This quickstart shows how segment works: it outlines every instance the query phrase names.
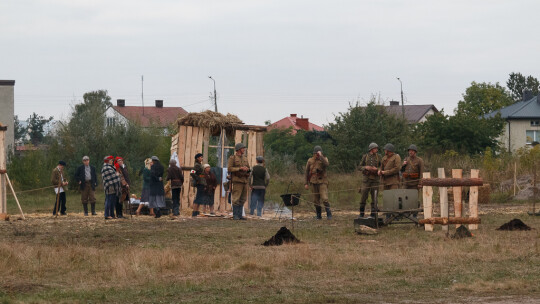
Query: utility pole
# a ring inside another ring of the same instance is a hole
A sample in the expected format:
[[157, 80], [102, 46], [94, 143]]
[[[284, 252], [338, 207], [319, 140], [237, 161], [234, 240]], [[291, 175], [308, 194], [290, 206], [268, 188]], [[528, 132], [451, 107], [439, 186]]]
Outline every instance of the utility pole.
[[215, 80], [211, 77], [213, 76], [208, 76], [208, 78], [209, 78], [213, 81], [214, 87], [214, 92], [213, 94], [214, 98], [215, 112], [218, 112], [217, 105], [217, 100], [216, 89]]
[[141, 94], [142, 108], [142, 112], [144, 116], [144, 77], [145, 76], [141, 75]]
[[405, 118], [405, 113], [404, 104], [403, 93], [402, 82], [398, 76], [397, 79], [400, 83], [401, 89], [401, 98], [402, 110], [402, 114], [404, 120]]

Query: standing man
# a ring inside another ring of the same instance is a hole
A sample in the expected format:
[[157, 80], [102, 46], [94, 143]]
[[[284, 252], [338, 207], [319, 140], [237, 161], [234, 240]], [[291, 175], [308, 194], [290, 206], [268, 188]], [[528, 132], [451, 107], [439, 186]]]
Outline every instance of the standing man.
[[399, 173], [401, 166], [401, 159], [399, 155], [395, 153], [395, 149], [393, 144], [389, 143], [384, 146], [385, 155], [382, 160], [381, 168], [378, 172], [379, 176], [381, 176], [384, 186], [384, 190], [397, 189], [399, 188]]
[[307, 162], [305, 174], [305, 189], [309, 189], [309, 185], [311, 185], [312, 192], [314, 196], [314, 203], [316, 210], [316, 219], [322, 219], [322, 214], [321, 201], [324, 204], [328, 220], [332, 219], [332, 214], [330, 209], [330, 205], [328, 201], [328, 186], [327, 169], [329, 162], [327, 158], [323, 155], [321, 146], [314, 146], [313, 156]]
[[250, 214], [253, 215], [256, 208], [257, 211], [257, 216], [260, 217], [262, 216], [262, 209], [264, 205], [265, 193], [270, 180], [270, 177], [268, 172], [264, 165], [264, 156], [257, 156], [256, 159], [257, 165], [253, 166], [252, 171], [249, 178], [249, 183], [252, 190], [250, 208]]
[[94, 166], [89, 165], [89, 157], [85, 155], [82, 159], [83, 164], [77, 168], [75, 176], [75, 180], [78, 182], [81, 193], [81, 200], [84, 210], [84, 216], [88, 216], [88, 203], [92, 204], [91, 205], [91, 211], [92, 215], [97, 215], [95, 211], [95, 189], [97, 185], [97, 178]]
[[182, 186], [184, 182], [184, 177], [181, 168], [177, 165], [176, 160], [172, 159], [171, 158], [167, 172], [167, 180], [171, 180], [172, 202], [173, 200], [172, 208], [173, 212], [173, 216], [179, 216], [180, 208], [180, 194]]
[[361, 160], [359, 169], [363, 175], [363, 179], [361, 191], [360, 217], [364, 217], [364, 213], [367, 199], [369, 194], [371, 195], [371, 212], [370, 216], [374, 217], [377, 209], [377, 198], [379, 186], [380, 177], [378, 175], [378, 171], [381, 166], [381, 157], [378, 153], [378, 145], [375, 143], [371, 143], [368, 147], [368, 153], [363, 155]]
[[247, 158], [245, 155], [246, 146], [242, 143], [237, 143], [235, 146], [236, 153], [228, 158], [228, 171], [231, 175], [232, 189], [233, 220], [246, 220], [242, 215], [243, 205], [247, 201], [248, 187], [248, 181], [249, 173], [251, 172], [249, 163]]
[[418, 189], [421, 181], [424, 170], [424, 164], [423, 160], [419, 157], [417, 157], [417, 147], [413, 144], [411, 144], [408, 149], [408, 157], [406, 157], [401, 167], [402, 174], [403, 178], [403, 188], [408, 189]]
[[130, 197], [130, 184], [131, 184], [127, 168], [123, 161], [123, 158], [118, 156], [116, 160], [115, 166], [120, 176], [122, 188], [121, 194], [116, 204], [116, 210], [117, 218], [123, 218], [123, 205], [124, 201], [129, 201]]
[[53, 215], [56, 215], [57, 209], [60, 208], [60, 215], [66, 215], [66, 203], [65, 188], [68, 184], [68, 181], [63, 177], [64, 172], [63, 171], [66, 164], [63, 160], [60, 160], [57, 166], [52, 170], [51, 181], [52, 185], [55, 186], [56, 199], [55, 204], [53, 211]]
[[120, 177], [117, 171], [113, 165], [114, 161], [114, 156], [106, 156], [104, 159], [104, 164], [101, 171], [102, 179], [103, 186], [105, 194], [105, 209], [104, 213], [105, 219], [110, 219], [114, 218], [114, 213], [115, 207], [118, 197], [121, 193], [121, 182]]

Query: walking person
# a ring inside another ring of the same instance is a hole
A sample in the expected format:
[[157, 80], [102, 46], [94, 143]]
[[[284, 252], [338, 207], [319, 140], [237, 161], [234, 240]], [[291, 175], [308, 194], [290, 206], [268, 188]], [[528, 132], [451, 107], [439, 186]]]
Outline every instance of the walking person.
[[203, 154], [198, 152], [195, 156], [195, 161], [193, 169], [191, 176], [193, 183], [197, 190], [195, 198], [193, 202], [193, 206], [192, 217], [195, 217], [199, 215], [199, 206], [204, 204], [205, 200], [204, 195], [206, 185], [206, 181], [204, 177], [204, 170], [202, 162], [203, 160]]
[[323, 155], [321, 146], [315, 146], [312, 157], [307, 161], [305, 175], [305, 189], [308, 189], [311, 184], [311, 189], [314, 196], [314, 203], [316, 210], [316, 219], [322, 219], [322, 213], [321, 202], [324, 204], [328, 220], [332, 219], [332, 215], [329, 202], [328, 201], [328, 184], [327, 169], [329, 165], [328, 158]]
[[401, 159], [399, 155], [395, 153], [395, 149], [393, 144], [389, 143], [384, 146], [385, 155], [381, 162], [381, 167], [378, 172], [378, 174], [381, 178], [384, 185], [384, 190], [397, 189], [399, 188], [399, 173], [401, 166]]
[[163, 180], [164, 168], [156, 155], [151, 157], [152, 162], [151, 169], [150, 199], [149, 206], [150, 208], [154, 208], [155, 212], [155, 218], [161, 217], [160, 208], [166, 208], [164, 197], [164, 189]]
[[254, 215], [255, 210], [257, 210], [257, 216], [260, 217], [262, 216], [262, 209], [263, 209], [266, 190], [270, 180], [270, 177], [268, 172], [264, 165], [264, 156], [257, 156], [256, 159], [257, 164], [253, 167], [249, 177], [249, 182], [251, 190], [252, 188], [250, 207], [250, 215]]
[[248, 188], [248, 180], [250, 169], [249, 161], [245, 155], [246, 146], [242, 143], [237, 143], [235, 146], [235, 154], [230, 156], [228, 160], [228, 172], [231, 174], [232, 190], [233, 220], [246, 220], [246, 218], [242, 216], [243, 206], [247, 200]]
[[53, 186], [55, 186], [56, 199], [55, 204], [53, 211], [53, 215], [56, 215], [58, 208], [61, 215], [66, 215], [66, 201], [65, 188], [68, 184], [68, 181], [64, 177], [64, 168], [66, 164], [63, 160], [59, 160], [58, 164], [52, 171], [51, 178], [51, 182]]
[[114, 165], [120, 177], [121, 181], [122, 190], [115, 207], [116, 207], [116, 212], [117, 218], [123, 218], [123, 209], [125, 201], [129, 201], [130, 195], [130, 186], [131, 184], [127, 168], [124, 162], [123, 158], [118, 156], [115, 160], [115, 164]]
[[121, 195], [121, 182], [120, 177], [117, 171], [113, 165], [114, 161], [114, 156], [106, 156], [104, 159], [104, 164], [101, 170], [102, 180], [104, 190], [105, 194], [105, 210], [104, 215], [105, 219], [110, 219], [114, 218], [114, 214], [115, 206], [119, 196]]
[[95, 167], [90, 165], [90, 160], [88, 156], [84, 156], [82, 159], [83, 164], [77, 168], [76, 172], [75, 177], [76, 182], [78, 182], [81, 193], [81, 201], [83, 206], [84, 212], [84, 216], [88, 216], [88, 205], [90, 202], [91, 208], [91, 215], [97, 215], [95, 211], [95, 205], [96, 201], [95, 196], [95, 189], [97, 185], [97, 180], [96, 171]]
[[184, 182], [184, 178], [183, 173], [181, 169], [177, 164], [176, 160], [172, 159], [169, 162], [169, 166], [167, 170], [167, 180], [171, 180], [170, 181], [172, 196], [172, 206], [173, 216], [180, 216], [180, 194], [182, 186]]
[[371, 216], [374, 217], [375, 215], [375, 210], [377, 210], [377, 200], [379, 185], [380, 178], [378, 175], [378, 170], [380, 169], [382, 161], [381, 157], [378, 153], [378, 145], [375, 143], [371, 143], [368, 147], [368, 153], [364, 155], [361, 160], [359, 170], [363, 173], [362, 187], [360, 191], [361, 195], [360, 212], [360, 217], [364, 217], [365, 208], [368, 196], [371, 195]]

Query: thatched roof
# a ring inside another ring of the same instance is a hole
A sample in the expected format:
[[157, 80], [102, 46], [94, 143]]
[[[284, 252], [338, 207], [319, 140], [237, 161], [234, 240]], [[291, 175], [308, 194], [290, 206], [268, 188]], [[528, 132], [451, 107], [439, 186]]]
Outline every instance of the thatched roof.
[[200, 127], [213, 129], [218, 128], [226, 128], [235, 126], [243, 123], [236, 115], [230, 114], [224, 115], [220, 113], [207, 110], [208, 111], [196, 113], [190, 113], [186, 115], [181, 117], [177, 120], [177, 124], [179, 125]]

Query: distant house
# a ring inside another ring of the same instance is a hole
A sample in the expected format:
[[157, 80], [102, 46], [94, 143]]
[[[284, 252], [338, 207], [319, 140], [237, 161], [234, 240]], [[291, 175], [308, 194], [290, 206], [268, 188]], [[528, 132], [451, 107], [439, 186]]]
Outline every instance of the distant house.
[[402, 117], [403, 113], [403, 109], [404, 107], [405, 117], [409, 124], [415, 124], [420, 123], [426, 121], [426, 118], [429, 116], [439, 112], [437, 108], [433, 104], [421, 105], [407, 105], [401, 106], [398, 101], [390, 101], [390, 106], [385, 106], [385, 110], [389, 113], [397, 116]]
[[286, 129], [291, 127], [294, 135], [298, 130], [315, 131], [325, 131], [324, 128], [312, 123], [310, 123], [308, 118], [298, 117], [297, 118], [297, 114], [290, 114], [290, 116], [284, 118], [269, 125], [267, 128], [269, 131], [273, 129]]
[[540, 95], [534, 96], [529, 92], [525, 92], [522, 100], [502, 109], [494, 111], [485, 115], [486, 118], [493, 117], [500, 113], [501, 117], [506, 120], [506, 123], [503, 134], [499, 139], [509, 151], [514, 152], [518, 149], [527, 146], [529, 146], [536, 142], [540, 142]]
[[14, 134], [14, 92], [15, 80], [0, 80], [0, 122], [3, 126], [7, 126], [7, 131], [5, 131], [5, 147], [12, 151], [15, 147]]
[[149, 127], [154, 126], [163, 128], [165, 133], [168, 127], [175, 123], [179, 117], [187, 114], [188, 112], [181, 107], [163, 107], [163, 100], [155, 100], [155, 106], [125, 106], [125, 100], [118, 98], [116, 106], [109, 107], [106, 112], [106, 125], [109, 126], [120, 123], [125, 124], [129, 122], [137, 124], [143, 127]]

